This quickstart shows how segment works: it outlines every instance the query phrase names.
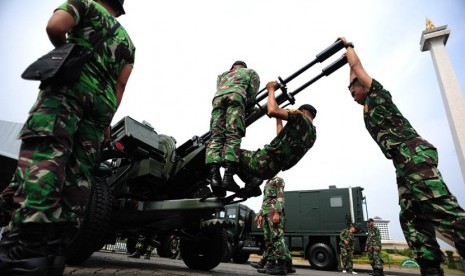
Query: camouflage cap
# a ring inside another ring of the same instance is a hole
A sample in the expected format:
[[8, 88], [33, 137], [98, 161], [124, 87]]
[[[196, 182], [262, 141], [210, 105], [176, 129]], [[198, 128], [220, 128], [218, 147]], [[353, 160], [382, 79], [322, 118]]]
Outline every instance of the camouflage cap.
[[231, 69], [236, 65], [241, 65], [245, 68], [247, 68], [247, 64], [243, 61], [237, 60], [239, 61], [236, 61], [232, 64]]

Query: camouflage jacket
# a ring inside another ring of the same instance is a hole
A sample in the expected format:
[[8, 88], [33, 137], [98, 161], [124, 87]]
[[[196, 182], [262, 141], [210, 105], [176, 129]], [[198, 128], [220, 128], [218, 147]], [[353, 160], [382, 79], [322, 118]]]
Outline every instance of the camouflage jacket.
[[[84, 90], [90, 91], [105, 102], [115, 110], [117, 106], [116, 99], [116, 86], [118, 76], [124, 65], [128, 64], [133, 65], [135, 58], [135, 47], [124, 27], [120, 26], [116, 30], [114, 34], [109, 38], [97, 49], [93, 52], [93, 56], [85, 65], [81, 73], [80, 80], [75, 85]], [[91, 0], [69, 0], [56, 9], [68, 12], [74, 19], [76, 25], [68, 34], [66, 41], [77, 44], [87, 49], [92, 49], [97, 42], [110, 31], [117, 21], [106, 9], [96, 2]]]
[[372, 228], [368, 228], [368, 235], [366, 243], [366, 247], [368, 248], [377, 247], [375, 246], [381, 247], [381, 237], [379, 229], [377, 227], [373, 226]]
[[373, 79], [372, 84], [367, 96], [364, 106], [364, 117], [365, 125], [370, 134], [379, 146], [382, 151], [387, 158], [392, 159], [392, 151], [396, 150], [400, 144], [406, 141], [419, 136], [409, 122], [401, 113], [397, 107], [393, 102], [391, 98], [391, 94], [377, 81]]
[[[345, 229], [341, 231], [340, 236], [340, 245], [348, 250], [353, 250], [354, 248], [354, 238], [353, 234], [348, 230], [350, 229]], [[349, 243], [347, 246], [344, 241], [348, 241]]]
[[217, 77], [217, 91], [214, 96], [216, 97], [231, 93], [236, 93], [242, 96], [246, 101], [247, 106], [251, 104], [255, 101], [256, 94], [258, 91], [260, 84], [260, 79], [258, 74], [253, 69], [243, 68], [237, 68], [239, 69], [231, 70], [227, 71]]
[[266, 215], [273, 216], [274, 213], [277, 212], [281, 215], [284, 215], [284, 193], [285, 183], [283, 179], [279, 177], [275, 176], [267, 181], [264, 188], [263, 195], [263, 200], [261, 208], [259, 214], [262, 215]]
[[280, 163], [284, 164], [282, 170], [286, 170], [294, 166], [306, 153], [313, 145], [316, 139], [316, 129], [313, 125], [301, 111], [292, 109], [288, 109], [289, 118], [287, 123], [280, 132], [277, 137], [273, 139], [269, 145], [265, 145], [265, 149], [269, 152], [272, 152], [270, 156], [277, 158], [276, 163]]

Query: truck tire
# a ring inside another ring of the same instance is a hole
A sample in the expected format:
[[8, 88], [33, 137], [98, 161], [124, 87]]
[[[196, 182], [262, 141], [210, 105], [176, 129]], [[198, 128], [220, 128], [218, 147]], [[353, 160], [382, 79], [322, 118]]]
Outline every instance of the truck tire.
[[181, 257], [186, 265], [190, 268], [193, 269], [208, 271], [219, 265], [226, 253], [227, 248], [227, 232], [223, 228], [215, 231], [201, 232], [196, 235], [194, 239], [181, 239], [180, 248]]
[[243, 264], [247, 263], [248, 260], [250, 256], [250, 253], [246, 252], [238, 251], [240, 252], [236, 252], [233, 256], [233, 262], [239, 264]]
[[233, 256], [234, 247], [233, 246], [232, 241], [231, 241], [228, 239], [226, 247], [225, 254], [222, 260], [222, 262], [229, 263], [231, 259]]
[[87, 204], [85, 215], [78, 218], [80, 221], [80, 227], [72, 236], [65, 250], [66, 263], [70, 265], [78, 265], [86, 260], [96, 251], [103, 247], [108, 236], [111, 232], [110, 224], [110, 220], [112, 209], [112, 201], [113, 197], [110, 192], [109, 188], [105, 181], [96, 177], [92, 186], [90, 198]]
[[307, 252], [307, 258], [311, 266], [315, 269], [320, 270], [324, 270], [328, 271], [334, 269], [337, 263], [335, 254], [332, 248], [328, 245], [324, 243], [316, 243], [311, 246]]

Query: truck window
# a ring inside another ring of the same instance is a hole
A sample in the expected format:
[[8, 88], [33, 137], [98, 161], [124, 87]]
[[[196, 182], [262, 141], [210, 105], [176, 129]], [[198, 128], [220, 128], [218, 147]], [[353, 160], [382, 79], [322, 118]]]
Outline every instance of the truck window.
[[340, 196], [334, 196], [330, 197], [330, 207], [340, 207], [344, 206], [342, 204], [342, 197]]
[[233, 219], [236, 217], [236, 210], [232, 209], [227, 209], [227, 217]]
[[241, 208], [239, 214], [240, 212], [240, 217], [238, 217], [242, 220], [244, 220], [246, 215], [246, 210], [242, 209]]

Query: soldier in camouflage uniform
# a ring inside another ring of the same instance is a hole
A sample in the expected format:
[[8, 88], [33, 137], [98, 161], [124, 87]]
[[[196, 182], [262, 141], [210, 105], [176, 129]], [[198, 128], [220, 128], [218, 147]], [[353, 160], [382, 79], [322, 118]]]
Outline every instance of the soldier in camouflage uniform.
[[370, 263], [373, 269], [373, 276], [380, 276], [384, 275], [383, 268], [383, 261], [381, 257], [381, 247], [382, 249], [381, 241], [381, 237], [379, 229], [375, 226], [374, 221], [371, 217], [367, 222], [368, 230], [368, 235], [366, 243], [365, 252], [367, 250]]
[[259, 263], [251, 266], [258, 268], [258, 272], [265, 272], [272, 275], [284, 275], [295, 272], [292, 262], [292, 258], [284, 240], [284, 202], [284, 193], [285, 183], [283, 179], [276, 176], [266, 182], [264, 189], [262, 206], [255, 220], [255, 221], [259, 227], [263, 227], [264, 234], [264, 238], [266, 245], [266, 249]]
[[354, 250], [354, 240], [353, 233], [355, 233], [357, 229], [355, 224], [352, 224], [349, 229], [345, 229], [341, 231], [340, 236], [340, 249], [343, 272], [344, 273], [357, 274], [357, 272], [353, 271], [353, 263], [352, 259]]
[[[313, 145], [316, 139], [316, 129], [312, 122], [317, 112], [313, 106], [306, 104], [300, 106], [298, 110], [280, 108], [277, 103], [275, 97], [275, 91], [279, 85], [274, 81], [268, 83], [266, 87], [268, 91], [267, 107], [268, 115], [277, 119], [277, 131], [278, 135], [272, 140], [270, 144], [266, 144], [263, 148], [255, 151], [241, 150], [240, 161], [240, 170], [262, 179], [269, 179], [273, 177], [281, 171], [289, 169], [298, 163], [298, 162]], [[283, 128], [282, 120], [289, 121]]]
[[134, 252], [133, 252], [126, 257], [133, 258], [139, 258], [143, 255], [145, 260], [146, 259], [150, 259], [152, 251], [156, 248], [157, 243], [154, 239], [155, 235], [152, 233], [146, 233], [141, 236], [140, 240], [137, 240]]
[[443, 275], [440, 265], [444, 258], [436, 239], [435, 231], [453, 242], [460, 255], [465, 258], [465, 212], [459, 205], [456, 199], [449, 191], [437, 167], [438, 163], [438, 156], [436, 148], [418, 134], [392, 101], [390, 93], [378, 82], [367, 74], [352, 46], [345, 38], [341, 38], [347, 48], [346, 56], [351, 69], [349, 89], [355, 101], [364, 107], [364, 116], [365, 126], [386, 157], [393, 160], [396, 171], [400, 208], [400, 221], [404, 235], [409, 246], [415, 253], [423, 275]]
[[[218, 76], [217, 81], [217, 90], [213, 99], [210, 126], [211, 136], [206, 148], [206, 163], [209, 173], [209, 181], [215, 196], [224, 197], [227, 191], [238, 191], [240, 187], [235, 182], [233, 177], [239, 160], [241, 139], [245, 136], [246, 131], [245, 118], [246, 109], [253, 105], [260, 83], [259, 75], [252, 69], [247, 68], [246, 62], [240, 61], [236, 61], [229, 70]], [[220, 168], [222, 165], [225, 169], [224, 177], [221, 181]]]
[[[89, 197], [94, 164], [109, 128], [113, 116], [121, 100], [134, 63], [135, 55], [135, 48], [126, 30], [120, 25], [113, 34], [94, 52], [81, 71], [79, 80], [74, 83], [42, 83], [38, 97], [19, 136], [22, 141], [15, 181], [11, 186], [17, 190], [16, 196], [21, 202], [20, 207], [14, 213], [12, 219], [12, 230], [1, 240], [0, 275], [62, 275], [64, 268], [64, 246], [62, 232], [76, 224], [75, 203], [80, 200], [85, 202]], [[122, 0], [68, 0], [56, 9], [48, 22], [47, 31], [50, 41], [57, 47], [71, 41], [87, 49], [92, 48], [117, 22], [116, 17], [125, 13]]]

